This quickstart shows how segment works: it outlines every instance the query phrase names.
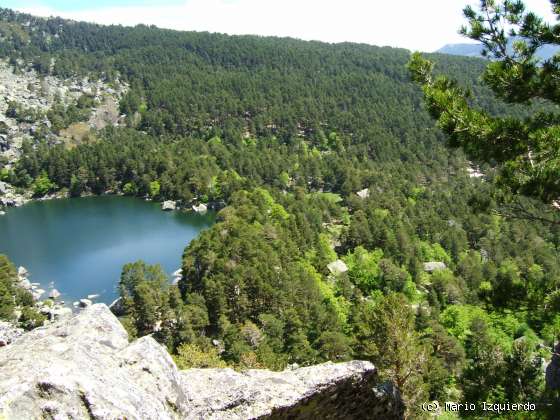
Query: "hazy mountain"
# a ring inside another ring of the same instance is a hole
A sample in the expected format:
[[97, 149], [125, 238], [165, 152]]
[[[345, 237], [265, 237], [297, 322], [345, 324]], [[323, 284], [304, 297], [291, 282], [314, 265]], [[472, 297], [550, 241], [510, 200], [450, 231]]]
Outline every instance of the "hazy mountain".
[[439, 53], [453, 55], [475, 57], [481, 57], [482, 47], [480, 44], [458, 43], [456, 44], [447, 44], [435, 52]]
[[[458, 43], [456, 44], [447, 44], [443, 47], [436, 51], [438, 53], [461, 56], [476, 57], [482, 57], [482, 45], [477, 43]], [[552, 56], [560, 51], [560, 47], [552, 46], [548, 45], [544, 46], [537, 51], [537, 55], [540, 59], [545, 60], [550, 59]]]

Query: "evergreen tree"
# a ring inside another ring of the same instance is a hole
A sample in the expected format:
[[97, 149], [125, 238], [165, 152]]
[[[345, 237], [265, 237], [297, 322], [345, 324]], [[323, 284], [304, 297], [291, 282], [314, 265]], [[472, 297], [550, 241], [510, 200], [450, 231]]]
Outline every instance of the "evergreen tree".
[[[560, 117], [554, 106], [560, 104], [560, 70], [557, 56], [541, 62], [535, 56], [536, 50], [544, 46], [560, 44], [556, 34], [560, 31], [560, 24], [550, 25], [533, 13], [527, 11], [522, 1], [482, 0], [478, 11], [469, 6], [463, 11], [469, 25], [461, 29], [462, 33], [472, 39], [481, 42], [484, 48], [483, 54], [492, 58], [483, 75], [483, 80], [497, 97], [507, 102], [525, 107], [526, 118], [493, 115], [489, 112], [472, 106], [469, 91], [445, 76], [432, 76], [433, 63], [423, 59], [419, 53], [414, 53], [409, 65], [413, 79], [422, 85], [428, 110], [433, 117], [438, 120], [438, 125], [448, 136], [451, 147], [462, 147], [470, 158], [499, 165], [500, 182], [512, 191], [541, 199], [545, 203], [557, 205], [560, 198], [560, 185], [557, 180], [560, 167]], [[560, 17], [560, 4], [555, 0], [551, 0], [553, 12]]]

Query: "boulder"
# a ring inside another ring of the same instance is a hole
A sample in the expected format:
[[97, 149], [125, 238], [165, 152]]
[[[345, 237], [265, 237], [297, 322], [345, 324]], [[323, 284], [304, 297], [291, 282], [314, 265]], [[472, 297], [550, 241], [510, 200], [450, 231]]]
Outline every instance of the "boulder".
[[467, 170], [468, 173], [470, 178], [480, 178], [484, 177], [484, 173], [481, 172], [478, 168], [474, 167], [468, 167]]
[[398, 394], [391, 385], [379, 385], [376, 368], [369, 362], [330, 363], [280, 372], [261, 370], [236, 372], [231, 369], [195, 369], [179, 371], [164, 347], [148, 335], [129, 344], [125, 329], [105, 305], [96, 303], [74, 316], [31, 331], [0, 350], [0, 418], [11, 418], [182, 419], [238, 419], [261, 418], [336, 419], [342, 418], [377, 419], [402, 419], [404, 407]]
[[21, 280], [21, 278], [26, 278], [29, 274], [28, 270], [24, 267], [23, 266], [19, 266], [18, 269], [18, 276]]
[[2, 194], [2, 195], [7, 193], [11, 190], [10, 186], [6, 183], [2, 181], [0, 181], [0, 194]]
[[361, 199], [365, 199], [369, 197], [370, 193], [368, 188], [361, 190], [356, 193]]
[[173, 285], [177, 285], [182, 278], [182, 269], [178, 269], [172, 273], [172, 278], [171, 282]]
[[424, 263], [424, 271], [431, 273], [435, 271], [442, 270], [446, 269], [447, 267], [445, 263], [443, 262], [428, 262]]
[[61, 296], [61, 294], [57, 289], [53, 289], [49, 294], [48, 297], [52, 299], [56, 299]]
[[208, 208], [206, 204], [202, 203], [198, 205], [193, 205], [192, 208], [193, 211], [200, 214], [205, 214], [208, 210]]
[[175, 211], [177, 206], [175, 201], [164, 201], [161, 207], [163, 211]]
[[4, 206], [5, 207], [19, 207], [26, 203], [28, 200], [22, 196], [17, 195], [10, 193], [2, 197], [0, 197], [0, 205]]
[[36, 289], [31, 292], [35, 300], [39, 300], [42, 296], [42, 295], [46, 293], [46, 291], [42, 289]]
[[19, 282], [20, 287], [26, 290], [30, 290], [34, 288], [32, 284], [28, 279], [24, 278], [21, 281], [20, 279], [20, 284]]
[[348, 268], [346, 264], [341, 260], [337, 260], [327, 265], [328, 270], [334, 275], [339, 275], [348, 271]]
[[113, 314], [117, 316], [121, 316], [125, 314], [125, 309], [123, 303], [122, 297], [120, 297], [116, 299], [109, 305], [109, 308]]
[[84, 308], [88, 307], [92, 305], [92, 301], [89, 299], [80, 299], [79, 302], [79, 307]]

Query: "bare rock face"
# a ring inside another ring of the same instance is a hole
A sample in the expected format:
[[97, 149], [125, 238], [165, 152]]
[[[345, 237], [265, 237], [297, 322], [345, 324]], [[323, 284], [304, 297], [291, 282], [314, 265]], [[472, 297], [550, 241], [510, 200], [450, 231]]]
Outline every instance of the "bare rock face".
[[9, 419], [63, 418], [74, 419], [94, 418], [99, 419], [165, 419], [179, 417], [179, 408], [184, 406], [184, 394], [179, 386], [179, 373], [167, 351], [150, 337], [143, 338], [129, 345], [126, 331], [105, 305], [93, 305], [77, 316], [28, 333], [0, 350], [0, 414]]
[[447, 268], [445, 263], [443, 262], [428, 262], [424, 263], [424, 271], [431, 273], [432, 273], [439, 270], [443, 270]]
[[[73, 103], [84, 94], [89, 95], [94, 99], [96, 106], [91, 111], [90, 119], [86, 127], [101, 129], [108, 125], [118, 125], [121, 118], [118, 108], [118, 102], [128, 89], [126, 84], [118, 82], [116, 91], [100, 80], [95, 80], [71, 78], [63, 80], [53, 76], [42, 76], [32, 69], [16, 73], [12, 67], [4, 60], [0, 60], [0, 155], [12, 165], [20, 157], [24, 139], [30, 139], [32, 134], [40, 127], [47, 129], [52, 128], [52, 122], [47, 118], [41, 118], [34, 121], [19, 121], [12, 115], [6, 115], [10, 102], [14, 102], [26, 109], [32, 109], [44, 114], [60, 100], [66, 105]], [[20, 205], [15, 197], [4, 197], [4, 206]], [[58, 137], [50, 133], [49, 138]]]
[[378, 387], [375, 368], [368, 362], [332, 363], [281, 372], [255, 370], [239, 373], [229, 369], [198, 369], [179, 371], [167, 351], [149, 336], [130, 343], [124, 329], [118, 320], [104, 304], [96, 304], [83, 310], [80, 314], [25, 334], [0, 350], [0, 418], [13, 419], [208, 419], [291, 418], [365, 418], [399, 419], [404, 415], [401, 399], [390, 386]]
[[329, 363], [281, 372], [274, 372], [263, 370], [251, 370], [241, 373], [228, 369], [192, 369], [181, 372], [184, 387], [196, 392], [191, 404], [196, 418], [213, 419], [314, 419], [401, 419], [404, 408], [397, 392], [388, 384], [376, 386], [377, 375], [375, 367], [370, 362], [354, 361], [340, 364]]
[[15, 327], [15, 326], [8, 322], [0, 321], [0, 347], [6, 346], [22, 335], [24, 333], [23, 329]]

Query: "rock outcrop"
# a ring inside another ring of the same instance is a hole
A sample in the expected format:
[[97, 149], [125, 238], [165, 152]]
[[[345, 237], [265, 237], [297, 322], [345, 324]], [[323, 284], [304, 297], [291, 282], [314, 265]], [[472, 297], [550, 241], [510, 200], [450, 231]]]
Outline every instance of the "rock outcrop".
[[424, 271], [431, 273], [439, 270], [443, 270], [447, 268], [446, 264], [443, 262], [427, 262], [425, 263], [424, 264]]
[[373, 365], [368, 362], [353, 362], [336, 364], [330, 363], [280, 372], [274, 372], [263, 370], [251, 370], [241, 373], [228, 369], [191, 369], [180, 373], [184, 389], [188, 389], [194, 397], [190, 402], [195, 418], [218, 420], [227, 419], [252, 419], [256, 418], [289, 419], [392, 419], [401, 418], [402, 405], [396, 391], [389, 385], [375, 386], [377, 374]]
[[14, 341], [22, 335], [23, 335], [24, 331], [23, 329], [15, 327], [14, 325], [8, 322], [0, 321], [0, 347], [6, 346]]
[[192, 206], [193, 211], [200, 214], [204, 214], [207, 213], [208, 209], [208, 207], [206, 204], [202, 203], [201, 204]]
[[364, 188], [366, 189], [361, 190], [356, 193], [361, 199], [365, 199], [369, 198], [370, 194], [370, 193], [368, 188]]
[[[19, 158], [24, 139], [30, 139], [40, 126], [44, 130], [50, 131], [52, 124], [44, 115], [50, 109], [60, 100], [65, 106], [77, 101], [82, 95], [89, 95], [94, 99], [95, 107], [91, 109], [91, 114], [86, 127], [101, 129], [108, 125], [116, 125], [122, 118], [119, 113], [118, 102], [128, 88], [124, 83], [118, 82], [116, 90], [100, 80], [70, 78], [65, 80], [52, 76], [42, 76], [32, 69], [16, 72], [5, 60], [0, 60], [0, 156], [12, 164]], [[8, 115], [9, 106], [12, 102], [43, 115], [39, 120], [20, 121], [12, 115]], [[53, 141], [61, 140], [53, 133], [49, 133], [48, 138]], [[18, 204], [3, 204], [7, 206]]]
[[337, 260], [327, 265], [327, 267], [331, 274], [338, 276], [339, 275], [348, 272], [348, 266], [341, 260]]
[[177, 206], [176, 202], [175, 201], [167, 200], [169, 201], [164, 201], [161, 206], [162, 210], [165, 211], [172, 211], [176, 210]]
[[118, 320], [104, 304], [97, 304], [87, 308], [74, 317], [32, 331], [14, 340], [10, 345], [0, 348], [0, 418], [17, 419], [53, 418], [60, 419], [171, 419], [332, 418], [373, 418], [393, 419], [402, 418], [403, 407], [397, 393], [389, 386], [378, 386], [376, 369], [368, 362], [331, 363], [281, 372], [254, 370], [241, 373], [228, 369], [197, 369], [179, 371], [167, 351], [151, 337], [144, 337], [129, 344], [126, 332]]

